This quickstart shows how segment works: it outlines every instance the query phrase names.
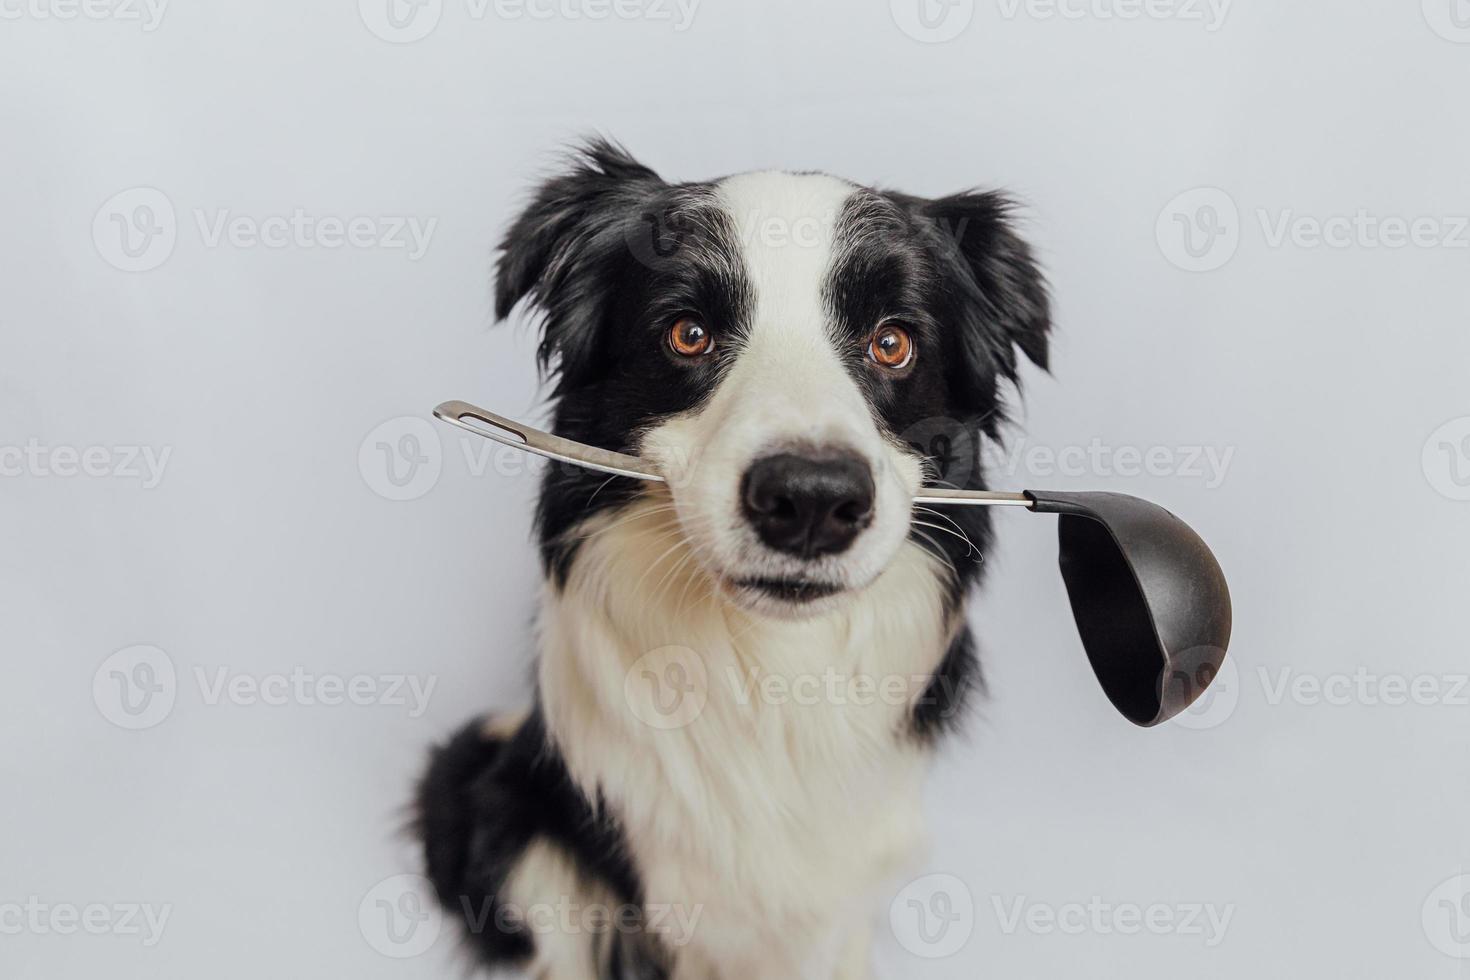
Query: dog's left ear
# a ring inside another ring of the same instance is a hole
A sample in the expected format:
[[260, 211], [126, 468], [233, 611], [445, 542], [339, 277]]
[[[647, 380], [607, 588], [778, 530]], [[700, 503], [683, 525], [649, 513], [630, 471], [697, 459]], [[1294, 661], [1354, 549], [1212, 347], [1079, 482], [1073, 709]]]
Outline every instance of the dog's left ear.
[[[999, 192], [968, 192], [913, 204], [938, 241], [944, 288], [960, 321], [962, 349], [972, 377], [1018, 379], [1018, 352], [1043, 369], [1048, 368], [1048, 340], [1051, 324], [1049, 297], [1045, 279], [1028, 244], [1014, 231], [1014, 202]], [[976, 405], [983, 411], [992, 406]]]

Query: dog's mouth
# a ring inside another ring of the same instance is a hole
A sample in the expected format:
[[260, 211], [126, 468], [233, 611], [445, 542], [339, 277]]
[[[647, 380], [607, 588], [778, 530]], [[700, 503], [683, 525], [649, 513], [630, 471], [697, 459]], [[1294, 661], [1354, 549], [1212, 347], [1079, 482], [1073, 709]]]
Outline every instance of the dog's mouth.
[[846, 590], [845, 586], [835, 583], [795, 577], [783, 577], [777, 578], [760, 577], [732, 580], [729, 584], [733, 589], [744, 594], [776, 601], [794, 606], [801, 606], [834, 596]]

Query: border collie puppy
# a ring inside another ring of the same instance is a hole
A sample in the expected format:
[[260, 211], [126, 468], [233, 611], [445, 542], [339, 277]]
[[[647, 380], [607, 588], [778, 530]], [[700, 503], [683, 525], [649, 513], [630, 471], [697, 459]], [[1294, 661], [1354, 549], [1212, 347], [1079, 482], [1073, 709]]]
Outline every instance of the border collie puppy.
[[524, 303], [544, 324], [539, 358], [554, 374], [554, 432], [573, 440], [640, 456], [669, 476], [663, 485], [556, 466], [545, 473], [537, 516], [545, 579], [537, 636], [537, 699], [525, 715], [476, 721], [435, 752], [416, 801], [429, 879], [483, 961], [551, 980], [634, 978], [773, 980], [869, 976], [869, 934], [878, 897], [921, 845], [920, 785], [936, 741], [950, 728], [979, 675], [962, 605], [992, 535], [985, 507], [925, 513], [912, 499], [926, 482], [982, 488], [978, 447], [1003, 421], [1002, 386], [1015, 382], [1022, 356], [1045, 368], [1049, 319], [1046, 286], [999, 193], [964, 193], [932, 200], [867, 187], [821, 173], [757, 172], [701, 183], [668, 183], [612, 143], [592, 141], [538, 191], [503, 241], [495, 285], [500, 319]]

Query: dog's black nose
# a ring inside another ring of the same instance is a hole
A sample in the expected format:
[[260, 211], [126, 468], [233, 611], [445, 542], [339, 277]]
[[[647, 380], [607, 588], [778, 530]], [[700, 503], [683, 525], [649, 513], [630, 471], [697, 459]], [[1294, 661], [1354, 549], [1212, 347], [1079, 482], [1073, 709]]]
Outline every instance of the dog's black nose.
[[843, 552], [871, 521], [875, 489], [869, 465], [856, 454], [846, 453], [806, 456], [783, 454], [766, 457], [755, 462], [743, 477], [742, 498], [745, 515], [763, 540], [770, 548], [807, 558]]

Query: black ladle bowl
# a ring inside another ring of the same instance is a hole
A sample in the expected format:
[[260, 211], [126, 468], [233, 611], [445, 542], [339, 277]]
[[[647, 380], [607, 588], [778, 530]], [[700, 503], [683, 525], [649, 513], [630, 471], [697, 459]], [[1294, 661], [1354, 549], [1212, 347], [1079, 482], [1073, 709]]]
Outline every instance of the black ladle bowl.
[[[942, 506], [1016, 506], [1059, 515], [1060, 565], [1083, 646], [1107, 697], [1127, 719], [1143, 727], [1154, 727], [1187, 709], [1213, 681], [1223, 663], [1231, 633], [1232, 613], [1228, 585], [1214, 555], [1195, 531], [1165, 508], [1138, 498], [1116, 493], [1027, 491], [1022, 493], [924, 488], [916, 498], [917, 503]], [[666, 477], [638, 457], [592, 447], [557, 437], [463, 402], [451, 401], [436, 407], [435, 417], [471, 432], [521, 450], [609, 474], [666, 483]]]
[[1232, 630], [1232, 608], [1227, 582], [1213, 553], [1190, 526], [1159, 505], [1128, 495], [1098, 492], [1067, 493], [1030, 491], [1034, 512], [1059, 514], [1060, 566], [1082, 642], [1097, 678], [1111, 702], [1128, 719], [1143, 727], [1158, 725], [1188, 708], [1205, 690], [1221, 669]]

